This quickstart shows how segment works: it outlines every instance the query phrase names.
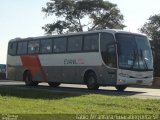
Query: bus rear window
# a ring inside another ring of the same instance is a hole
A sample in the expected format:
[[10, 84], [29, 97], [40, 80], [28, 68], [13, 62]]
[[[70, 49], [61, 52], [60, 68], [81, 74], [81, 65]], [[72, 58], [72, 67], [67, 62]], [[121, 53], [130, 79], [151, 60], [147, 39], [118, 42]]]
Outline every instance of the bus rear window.
[[9, 55], [16, 55], [17, 43], [15, 42], [10, 42], [8, 47], [8, 51]]

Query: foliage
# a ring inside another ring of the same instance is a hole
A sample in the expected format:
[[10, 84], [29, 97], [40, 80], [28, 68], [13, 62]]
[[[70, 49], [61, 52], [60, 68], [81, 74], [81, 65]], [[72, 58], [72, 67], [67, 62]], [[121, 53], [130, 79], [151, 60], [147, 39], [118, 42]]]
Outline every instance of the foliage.
[[77, 32], [84, 31], [85, 29], [89, 31], [93, 30], [111, 28], [123, 29], [126, 26], [124, 25], [123, 24], [123, 15], [121, 14], [119, 9], [118, 9], [116, 4], [111, 3], [107, 1], [101, 0], [50, 0], [50, 2], [47, 2], [46, 7], [43, 7], [42, 10], [46, 15], [47, 16], [53, 16], [54, 22], [50, 24], [47, 24], [43, 27], [42, 27], [45, 31], [46, 33], [51, 34], [55, 33], [61, 34], [65, 32]]
[[151, 16], [148, 20], [148, 22], [146, 22], [140, 30], [141, 32], [146, 34], [147, 35], [148, 35], [151, 40], [152, 50], [153, 50], [154, 62], [154, 76], [159, 77], [160, 77], [160, 71], [159, 73], [160, 69], [160, 14], [155, 15]]
[[152, 39], [154, 39], [158, 37], [159, 35], [160, 37], [160, 14], [152, 16], [148, 19], [148, 23], [147, 21], [140, 30], [141, 32], [146, 34]]

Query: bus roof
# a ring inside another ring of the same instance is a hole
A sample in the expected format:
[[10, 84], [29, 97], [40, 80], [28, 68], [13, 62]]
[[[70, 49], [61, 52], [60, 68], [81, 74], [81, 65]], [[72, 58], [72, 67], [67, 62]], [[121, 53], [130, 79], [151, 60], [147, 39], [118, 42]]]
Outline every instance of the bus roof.
[[64, 34], [52, 35], [47, 35], [35, 37], [21, 38], [17, 38], [9, 40], [12, 41], [18, 41], [25, 40], [29, 40], [33, 39], [31, 40], [42, 39], [49, 38], [58, 37], [62, 37], [76, 35], [83, 35], [81, 34], [85, 35], [83, 34], [96, 33], [105, 32], [114, 34], [117, 33], [133, 34], [137, 35], [141, 35], [146, 36], [144, 34], [134, 33], [122, 30], [116, 29], [103, 29], [105, 30], [101, 30], [89, 31], [83, 32], [69, 33]]

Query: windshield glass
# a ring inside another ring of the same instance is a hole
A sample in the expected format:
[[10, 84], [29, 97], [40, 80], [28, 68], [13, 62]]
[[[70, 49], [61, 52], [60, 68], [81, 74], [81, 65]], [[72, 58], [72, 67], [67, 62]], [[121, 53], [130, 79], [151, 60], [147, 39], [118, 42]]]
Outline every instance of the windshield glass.
[[116, 35], [118, 50], [118, 58], [119, 68], [125, 69], [138, 70], [153, 70], [153, 62], [151, 50], [149, 42], [145, 36], [136, 35], [126, 34], [121, 34], [120, 33], [116, 34]]

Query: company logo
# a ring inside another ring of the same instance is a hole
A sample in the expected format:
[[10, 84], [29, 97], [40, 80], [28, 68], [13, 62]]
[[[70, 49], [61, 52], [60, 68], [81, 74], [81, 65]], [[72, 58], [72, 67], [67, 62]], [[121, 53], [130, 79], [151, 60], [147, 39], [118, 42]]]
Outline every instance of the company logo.
[[82, 59], [64, 59], [64, 64], [84, 64], [84, 60]]

